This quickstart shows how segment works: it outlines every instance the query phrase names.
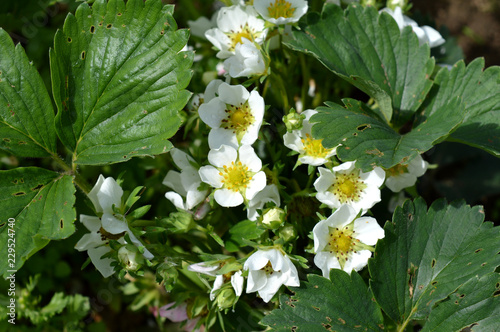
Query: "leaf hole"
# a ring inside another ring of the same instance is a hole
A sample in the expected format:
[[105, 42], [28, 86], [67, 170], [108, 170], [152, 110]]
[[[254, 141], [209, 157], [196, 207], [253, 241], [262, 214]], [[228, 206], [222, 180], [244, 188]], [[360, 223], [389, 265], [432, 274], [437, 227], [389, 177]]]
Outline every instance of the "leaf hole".
[[19, 141], [18, 144], [21, 145], [25, 145], [28, 143], [24, 141]]
[[13, 196], [22, 196], [26, 194], [25, 192], [16, 192], [18, 193], [14, 193]]
[[165, 31], [162, 29], [160, 33], [160, 35], [164, 35]]
[[67, 40], [68, 43], [71, 43], [72, 41], [71, 37], [68, 37]]
[[465, 294], [462, 294], [458, 297], [460, 298], [464, 298], [465, 296]]
[[488, 264], [485, 262], [486, 263], [482, 263], [481, 266], [483, 267]]
[[435, 265], [436, 264], [436, 260], [434, 259], [432, 259], [431, 264], [432, 269]]
[[92, 33], [92, 35], [95, 31], [95, 27], [93, 24], [90, 28], [90, 33]]
[[81, 55], [81, 59], [84, 60], [85, 58], [85, 53], [87, 52], [83, 51], [82, 51]]
[[3, 138], [3, 142], [4, 141], [8, 143], [9, 143], [12, 141], [8, 138]]
[[64, 223], [62, 218], [60, 221], [60, 228], [63, 229], [64, 227]]
[[330, 330], [331, 329], [331, 325], [329, 324], [322, 323], [322, 325], [326, 330]]
[[475, 253], [478, 253], [484, 249], [481, 248], [476, 250], [475, 249]]
[[297, 326], [292, 326], [291, 331], [293, 332], [297, 331]]
[[118, 11], [117, 16], [122, 16], [122, 14], [123, 13], [119, 12]]
[[103, 22], [101, 21], [98, 25], [98, 26], [102, 27], [103, 26]]
[[110, 29], [112, 26], [112, 24], [109, 24], [105, 27], [108, 29]]
[[313, 309], [317, 311], [320, 311], [320, 308], [318, 307], [312, 306]]
[[35, 187], [30, 190], [34, 191], [38, 190], [42, 188], [43, 188], [44, 185], [42, 184], [40, 184]]
[[496, 283], [496, 286], [495, 286], [497, 289], [500, 288], [500, 282]]
[[438, 282], [437, 281], [433, 281], [432, 283], [431, 281], [431, 285], [433, 285], [433, 286], [437, 284]]
[[0, 228], [4, 227], [6, 225], [5, 221], [4, 223], [0, 224]]
[[456, 303], [454, 304], [458, 305], [459, 304], [458, 300], [454, 302]]

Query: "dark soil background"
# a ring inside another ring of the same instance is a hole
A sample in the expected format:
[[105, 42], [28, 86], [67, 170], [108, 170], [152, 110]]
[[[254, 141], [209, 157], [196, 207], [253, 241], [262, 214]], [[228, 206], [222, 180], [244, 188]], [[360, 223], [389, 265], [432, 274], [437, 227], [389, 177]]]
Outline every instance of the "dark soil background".
[[458, 43], [463, 49], [467, 63], [478, 57], [485, 57], [486, 66], [500, 65], [500, 0], [414, 0], [412, 12], [420, 12], [433, 18], [438, 28], [444, 25], [450, 30], [450, 34], [454, 36], [458, 39]]

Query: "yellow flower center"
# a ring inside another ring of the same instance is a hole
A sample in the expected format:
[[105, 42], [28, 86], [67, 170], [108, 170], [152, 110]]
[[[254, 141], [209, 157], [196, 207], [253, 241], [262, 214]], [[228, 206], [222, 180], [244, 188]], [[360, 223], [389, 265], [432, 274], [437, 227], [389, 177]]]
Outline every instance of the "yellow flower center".
[[306, 134], [306, 138], [301, 140], [304, 147], [305, 153], [304, 152], [305, 155], [319, 158], [325, 158], [327, 155], [331, 150], [332, 149], [325, 149], [322, 144], [322, 139], [313, 139], [310, 134]]
[[222, 183], [224, 188], [235, 191], [236, 192], [245, 190], [252, 179], [253, 172], [249, 171], [247, 166], [243, 165], [239, 160], [237, 163], [233, 162], [228, 166], [224, 165], [222, 170], [218, 174], [223, 177]]
[[275, 272], [281, 272], [279, 271], [275, 271], [272, 267], [272, 265], [270, 261], [268, 261], [266, 265], [260, 270], [264, 271], [267, 275], [271, 275]]
[[398, 164], [386, 170], [386, 173], [390, 176], [398, 176], [408, 172], [408, 165], [406, 165]]
[[291, 3], [285, 0], [275, 0], [274, 3], [270, 2], [268, 9], [269, 16], [273, 18], [277, 19], [280, 17], [288, 18], [293, 17], [296, 8], [291, 7], [292, 5]]
[[353, 229], [353, 223], [347, 225], [342, 228], [335, 228], [329, 227], [328, 243], [323, 250], [331, 253], [335, 255], [343, 269], [345, 263], [348, 259], [350, 253], [353, 252], [355, 253], [359, 250], [364, 249], [363, 246], [358, 239], [353, 238], [353, 233], [355, 233]]
[[249, 126], [254, 123], [255, 119], [251, 112], [248, 102], [244, 102], [246, 103], [236, 106], [237, 105], [227, 105], [225, 110], [227, 117], [221, 121], [221, 127], [225, 129], [232, 130], [237, 136], [238, 142], [240, 142], [242, 137], [246, 132]]
[[349, 202], [355, 202], [359, 200], [362, 192], [367, 186], [361, 179], [358, 171], [354, 171], [346, 174], [338, 173], [336, 175], [336, 181], [329, 189], [339, 200], [343, 204]]
[[260, 32], [252, 31], [248, 26], [248, 24], [245, 24], [245, 26], [240, 26], [242, 30], [236, 31], [232, 31], [226, 34], [229, 38], [231, 41], [231, 46], [229, 47], [229, 51], [234, 51], [237, 44], [242, 43], [243, 43], [243, 38], [245, 38], [249, 40], [250, 41], [254, 41], [260, 34]]

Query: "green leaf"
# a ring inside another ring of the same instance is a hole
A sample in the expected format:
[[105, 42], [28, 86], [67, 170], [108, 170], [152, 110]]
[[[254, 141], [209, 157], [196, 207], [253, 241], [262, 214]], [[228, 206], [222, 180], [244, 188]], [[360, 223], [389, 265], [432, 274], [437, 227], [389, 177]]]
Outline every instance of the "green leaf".
[[429, 78], [434, 68], [434, 60], [430, 56], [428, 44], [420, 46], [417, 38], [409, 26], [401, 32], [393, 18], [386, 13], [379, 14], [375, 8], [352, 5], [344, 11], [334, 4], [324, 6], [322, 15], [319, 19], [316, 13], [308, 14], [308, 26], [301, 31], [293, 31], [295, 39], [288, 44], [292, 49], [313, 55], [326, 67], [376, 100], [380, 108], [381, 117], [388, 123], [391, 119], [398, 126], [404, 124], [420, 106], [432, 85]]
[[63, 30], [56, 33], [53, 49], [50, 53], [53, 91], [58, 111], [56, 118], [56, 129], [61, 140], [74, 154], [74, 162], [81, 164], [104, 164], [125, 161], [134, 156], [154, 155], [169, 151], [172, 145], [167, 139], [175, 134], [181, 123], [178, 113], [188, 101], [190, 93], [183, 89], [190, 83], [193, 52], [181, 52], [188, 39], [189, 30], [179, 30], [172, 16], [173, 6], [162, 6], [161, 0], [152, 0], [145, 3], [141, 0], [129, 0], [126, 6], [122, 0], [97, 0], [91, 8], [85, 2], [79, 6], [74, 16], [70, 14], [66, 19]]
[[22, 157], [47, 157], [56, 152], [56, 135], [54, 127], [54, 112], [48, 92], [37, 70], [29, 61], [24, 50], [19, 43], [16, 47], [7, 32], [0, 28], [0, 148]]
[[466, 66], [463, 61], [457, 62], [452, 69], [442, 68], [438, 73], [435, 80], [435, 84], [429, 96], [433, 96], [424, 107], [424, 115], [431, 115], [444, 105], [451, 97], [460, 96], [465, 104], [465, 117], [463, 122], [451, 136], [453, 140], [486, 150], [486, 151], [500, 157], [500, 67], [496, 66], [484, 70], [484, 59], [478, 58]]
[[295, 294], [290, 298], [283, 294], [280, 299], [280, 309], [275, 309], [260, 322], [270, 327], [274, 331], [305, 331], [309, 332], [320, 331], [382, 331], [383, 317], [380, 309], [372, 299], [373, 295], [357, 272], [352, 272], [351, 276], [342, 270], [332, 269], [330, 273], [330, 280], [317, 275], [308, 275], [308, 282], [304, 282], [300, 288], [292, 288]]
[[402, 135], [395, 131], [363, 103], [352, 99], [343, 99], [345, 107], [330, 102], [326, 103], [328, 107], [318, 107], [319, 113], [314, 115], [310, 121], [315, 123], [312, 130], [314, 137], [323, 139], [322, 144], [326, 147], [331, 148], [341, 144], [337, 149], [337, 155], [343, 161], [352, 161], [357, 160], [356, 166], [366, 171], [378, 166], [389, 168], [399, 163], [406, 163], [417, 155], [429, 150], [434, 145], [445, 139], [461, 122], [463, 118], [463, 105], [458, 97], [451, 99], [437, 111], [431, 115], [424, 121], [407, 133]]
[[402, 208], [396, 208], [392, 222], [387, 222], [384, 228], [386, 237], [378, 242], [373, 259], [369, 260], [369, 268], [372, 279], [370, 285], [377, 301], [388, 316], [401, 326], [405, 326], [411, 319], [426, 319], [436, 303], [447, 297], [472, 279], [481, 277], [494, 271], [500, 263], [500, 255], [498, 255], [498, 243], [500, 243], [500, 227], [493, 227], [493, 223], [483, 223], [484, 213], [481, 206], [470, 207], [462, 201], [449, 204], [443, 199], [435, 201], [428, 210], [423, 198], [418, 198], [413, 202], [407, 201]]
[[238, 251], [242, 247], [248, 246], [248, 242], [245, 240], [253, 240], [259, 238], [266, 230], [258, 226], [256, 222], [248, 220], [243, 221], [239, 222], [235, 225], [229, 230], [229, 237], [226, 241], [226, 249], [231, 252]]
[[478, 329], [482, 331], [493, 331], [499, 327], [498, 320], [500, 316], [500, 298], [497, 294], [500, 288], [500, 275], [497, 273], [490, 273], [481, 278], [473, 277], [457, 290], [434, 308], [421, 332], [434, 331], [438, 332], [443, 330], [458, 331], [462, 331], [465, 327], [478, 325], [471, 331]]
[[[42, 248], [51, 240], [64, 239], [74, 233], [75, 229], [74, 223], [76, 216], [73, 206], [75, 201], [73, 180], [70, 176], [35, 167], [28, 167], [4, 171], [0, 171], [0, 209], [2, 213], [0, 221], [0, 242], [7, 251], [7, 243], [14, 243], [10, 239], [15, 239], [15, 263], [11, 266], [12, 261], [0, 260], [0, 275], [7, 275], [6, 270], [18, 270], [29, 257]], [[14, 218], [14, 232], [8, 230], [12, 229], [7, 222], [10, 218]]]

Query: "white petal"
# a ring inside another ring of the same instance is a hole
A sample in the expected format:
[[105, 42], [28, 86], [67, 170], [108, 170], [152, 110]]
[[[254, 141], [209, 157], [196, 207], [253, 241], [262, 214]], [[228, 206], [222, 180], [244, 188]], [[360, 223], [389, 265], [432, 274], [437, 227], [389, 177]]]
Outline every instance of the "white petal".
[[102, 246], [97, 248], [91, 249], [88, 250], [88, 254], [93, 264], [100, 273], [106, 278], [110, 276], [114, 273], [114, 268], [110, 265], [114, 260], [110, 258], [100, 258], [111, 250], [108, 246]]
[[265, 272], [261, 270], [250, 270], [248, 275], [246, 292], [249, 293], [257, 291], [265, 286], [267, 282], [267, 276]]
[[183, 199], [178, 193], [171, 191], [166, 193], [165, 192], [165, 197], [174, 204], [175, 207], [182, 210], [188, 210], [188, 209], [185, 205]]
[[245, 270], [259, 270], [263, 268], [268, 263], [270, 259], [268, 251], [272, 251], [270, 250], [258, 250], [258, 251], [251, 255], [245, 262], [243, 268]]
[[333, 172], [337, 172], [346, 171], [341, 173], [348, 173], [352, 171], [355, 167], [355, 162], [353, 161], [351, 162], [345, 162], [341, 164], [338, 166], [332, 168], [332, 169]]
[[314, 249], [316, 253], [318, 253], [323, 250], [327, 243], [329, 239], [329, 230], [328, 228], [329, 224], [327, 220], [328, 219], [326, 219], [317, 223], [313, 229], [314, 243]]
[[242, 163], [244, 165], [248, 166], [250, 171], [255, 172], [259, 172], [262, 168], [262, 162], [255, 152], [253, 148], [249, 145], [244, 145], [239, 148], [239, 159]]
[[112, 206], [115, 205], [118, 209], [121, 205], [121, 198], [123, 194], [123, 190], [112, 177], [109, 177], [104, 180], [100, 189], [97, 193], [97, 198], [103, 210], [103, 212], [107, 212], [112, 213]]
[[404, 173], [396, 176], [389, 176], [386, 181], [385, 184], [390, 190], [394, 192], [398, 192], [405, 188], [413, 186], [416, 182], [418, 178], [414, 175], [410, 173]]
[[319, 166], [318, 170], [320, 174], [320, 175], [314, 183], [314, 186], [317, 192], [324, 192], [328, 190], [335, 182], [336, 177], [335, 176], [330, 170]]
[[211, 100], [216, 97], [218, 97], [218, 91], [219, 87], [223, 82], [222, 80], [216, 79], [214, 80], [212, 80], [207, 86], [204, 93], [204, 100], [205, 102], [209, 102]]
[[426, 171], [428, 167], [428, 162], [424, 161], [420, 154], [416, 156], [416, 157], [412, 159], [408, 165], [408, 172], [418, 177], [422, 176]]
[[231, 277], [231, 285], [232, 285], [235, 292], [236, 296], [241, 296], [243, 288], [244, 279], [242, 275], [242, 271], [236, 271]]
[[215, 298], [215, 292], [219, 289], [220, 289], [224, 282], [224, 278], [223, 275], [217, 275], [213, 285], [213, 287], [210, 293], [210, 299], [212, 302]]
[[226, 145], [222, 145], [219, 149], [213, 149], [209, 151], [208, 157], [209, 163], [217, 167], [222, 167], [225, 165], [229, 165], [233, 162], [235, 162], [238, 156], [237, 150], [230, 146]]
[[176, 148], [170, 149], [170, 153], [174, 162], [177, 167], [182, 170], [189, 169], [194, 169], [194, 168], [191, 163], [195, 163], [194, 159], [186, 153]]
[[186, 208], [189, 210], [193, 209], [193, 208], [204, 200], [208, 193], [208, 190], [200, 191], [196, 189], [192, 189], [194, 190], [189, 190], [186, 197]]
[[341, 268], [339, 263], [337, 259], [334, 255], [329, 253], [330, 252], [321, 251], [315, 255], [314, 260], [315, 265], [322, 270], [322, 276], [329, 279], [329, 277], [330, 269], [334, 268], [339, 269]]
[[219, 87], [219, 97], [224, 103], [237, 106], [242, 104], [247, 101], [249, 97], [249, 93], [246, 88], [241, 85], [232, 86], [226, 83], [222, 83]]
[[310, 123], [309, 121], [310, 119], [313, 115], [318, 113], [318, 111], [312, 109], [308, 109], [301, 113], [305, 116], [305, 120], [309, 123]]
[[224, 189], [219, 189], [215, 191], [214, 196], [215, 199], [218, 204], [224, 207], [233, 207], [238, 206], [244, 202], [243, 196], [238, 192], [232, 191], [234, 190]]
[[284, 136], [283, 135], [284, 145], [288, 148], [292, 150], [300, 153], [304, 151], [304, 147], [301, 138], [298, 134], [299, 132], [295, 130], [290, 133], [287, 132]]
[[284, 280], [283, 284], [287, 286], [296, 287], [300, 286], [300, 280], [299, 282], [298, 272], [295, 266], [292, 262], [288, 256], [284, 256], [284, 260], [286, 265], [287, 265], [286, 274], [284, 273], [285, 280]]
[[207, 266], [205, 262], [202, 262], [198, 263], [192, 264], [187, 267], [188, 271], [196, 272], [204, 274], [211, 276], [216, 276], [216, 272], [219, 268], [219, 264], [212, 265], [208, 265]]
[[283, 283], [280, 277], [281, 277], [281, 273], [277, 272], [267, 277], [267, 282], [264, 287], [258, 290], [258, 294], [259, 294], [265, 303], [269, 302], [279, 289]]
[[128, 234], [130, 239], [135, 246], [139, 248], [143, 248], [144, 250], [143, 256], [147, 259], [150, 260], [154, 258], [154, 255], [145, 248], [145, 247], [135, 235], [129, 229]]
[[82, 215], [84, 214], [80, 215], [80, 222], [83, 223], [86, 228], [90, 231], [94, 232], [98, 231], [101, 227], [102, 226], [100, 218], [94, 216]]
[[213, 166], [208, 165], [206, 166], [202, 166], [199, 170], [199, 175], [202, 181], [206, 183], [215, 188], [221, 188], [223, 184], [222, 182], [223, 176], [219, 175], [220, 171], [213, 167]]
[[258, 216], [257, 209], [262, 209], [267, 202], [275, 202], [276, 206], [280, 206], [280, 197], [278, 189], [275, 184], [270, 184], [265, 187], [252, 198], [249, 203], [247, 209], [247, 215], [248, 219], [253, 221], [257, 219]]
[[327, 162], [327, 158], [321, 158], [313, 156], [303, 155], [301, 156], [300, 156], [298, 160], [303, 164], [306, 164], [314, 166], [319, 166], [324, 164]]
[[186, 190], [182, 183], [181, 177], [181, 173], [171, 170], [167, 173], [167, 174], [162, 183], [166, 186], [171, 188], [178, 193], [183, 196], [187, 194]]
[[75, 248], [79, 251], [83, 251], [96, 248], [98, 247], [106, 244], [106, 242], [102, 240], [100, 233], [92, 232], [90, 233], [84, 234], [80, 240], [76, 243]]
[[355, 220], [353, 229], [355, 233], [354, 237], [364, 243], [368, 245], [375, 245], [379, 239], [384, 238], [385, 234], [383, 228], [379, 226], [377, 222], [374, 218], [370, 217], [362, 217]]
[[336, 209], [340, 207], [342, 205], [336, 196], [332, 193], [328, 191], [324, 191], [326, 192], [318, 192], [315, 197], [318, 200], [322, 203], [327, 205], [328, 207], [332, 209]]
[[442, 37], [440, 33], [433, 28], [428, 26], [423, 26], [421, 27], [425, 34], [430, 48], [436, 47], [441, 45], [445, 43], [445, 41]]
[[102, 222], [102, 226], [105, 231], [112, 234], [119, 234], [126, 231], [129, 231], [128, 225], [126, 221], [118, 219], [111, 214], [105, 212], [101, 218]]
[[236, 134], [231, 130], [223, 128], [213, 128], [209, 133], [208, 140], [210, 149], [219, 149], [223, 145], [227, 145], [237, 149], [239, 145]]
[[356, 253], [351, 253], [351, 255], [344, 265], [344, 271], [350, 274], [353, 270], [358, 271], [365, 267], [367, 264], [368, 260], [371, 256], [371, 252], [368, 250], [362, 250]]
[[360, 178], [368, 185], [374, 186], [378, 188], [383, 184], [385, 177], [385, 171], [381, 168], [376, 166], [373, 170], [367, 173], [360, 173]]
[[97, 195], [98, 191], [99, 192], [102, 185], [105, 179], [103, 175], [101, 174], [100, 174], [96, 183], [88, 195], [89, 199], [92, 201], [97, 212], [102, 212], [103, 210], [100, 204]]
[[266, 184], [266, 177], [265, 172], [261, 171], [253, 175], [253, 176], [249, 183], [247, 188], [245, 192], [245, 195], [248, 200], [250, 200], [255, 197], [255, 195], [265, 188]]
[[219, 128], [222, 120], [226, 118], [226, 104], [219, 98], [214, 98], [207, 103], [203, 103], [199, 108], [198, 112], [201, 119], [207, 125], [212, 128]]

